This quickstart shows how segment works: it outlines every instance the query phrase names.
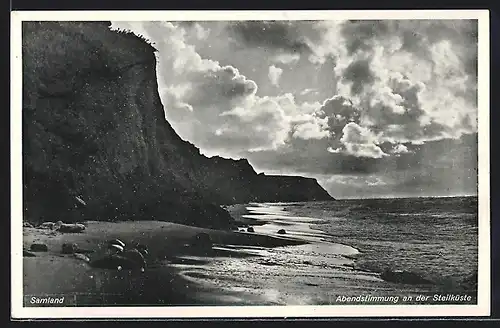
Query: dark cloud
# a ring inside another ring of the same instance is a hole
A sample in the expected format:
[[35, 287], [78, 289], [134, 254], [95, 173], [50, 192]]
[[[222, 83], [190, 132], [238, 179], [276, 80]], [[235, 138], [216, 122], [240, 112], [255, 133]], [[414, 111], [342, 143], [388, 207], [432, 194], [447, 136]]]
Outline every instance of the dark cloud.
[[402, 45], [400, 49], [424, 58], [430, 58], [430, 46], [445, 40], [449, 40], [454, 45], [454, 49], [461, 58], [462, 64], [467, 73], [475, 76], [478, 73], [474, 63], [477, 63], [478, 20], [368, 20], [355, 21], [351, 20], [346, 22], [342, 25], [341, 34], [345, 39], [347, 50], [351, 55], [359, 51], [362, 52], [372, 51], [374, 47], [381, 44], [381, 42], [390, 42], [391, 38], [399, 36]]
[[336, 138], [340, 138], [342, 134], [342, 130], [348, 122], [359, 122], [361, 114], [359, 108], [355, 107], [349, 99], [339, 96], [335, 96], [325, 101], [320, 109], [316, 113], [317, 116], [321, 118], [328, 118], [328, 124], [330, 132], [332, 132]]
[[311, 50], [304, 38], [299, 32], [297, 23], [288, 21], [240, 21], [238, 22], [230, 23], [227, 28], [244, 43], [249, 46], [260, 46], [272, 48], [277, 48], [289, 52], [298, 52], [296, 53], [310, 52]]
[[346, 69], [342, 78], [352, 83], [351, 86], [351, 93], [356, 95], [362, 92], [365, 85], [370, 85], [375, 81], [375, 77], [373, 73], [370, 68], [371, 60], [367, 59], [363, 59], [361, 60], [352, 62]]
[[[421, 145], [416, 145], [409, 143], [403, 144], [409, 149], [407, 153], [379, 158], [357, 157], [341, 153], [330, 153], [326, 151], [329, 144], [329, 140], [306, 140], [296, 139], [291, 141], [287, 148], [275, 151], [250, 152], [243, 154], [253, 165], [262, 170], [271, 170], [278, 168], [290, 172], [309, 172], [316, 175], [360, 175], [379, 174], [383, 176], [397, 175], [401, 177], [406, 172], [412, 176], [420, 171], [436, 172], [448, 168], [449, 172], [441, 177], [447, 181], [452, 180], [452, 176], [459, 177], [463, 181], [470, 181], [476, 172], [477, 164], [477, 134], [470, 134], [456, 140], [452, 139], [446, 139], [435, 141], [430, 141]], [[390, 153], [394, 146], [390, 143], [384, 143], [379, 145], [384, 152]]]
[[342, 34], [346, 40], [346, 47], [350, 55], [360, 50], [364, 51], [373, 48], [370, 43], [372, 39], [388, 34], [390, 31], [389, 23], [385, 21], [363, 20], [349, 20], [343, 25]]

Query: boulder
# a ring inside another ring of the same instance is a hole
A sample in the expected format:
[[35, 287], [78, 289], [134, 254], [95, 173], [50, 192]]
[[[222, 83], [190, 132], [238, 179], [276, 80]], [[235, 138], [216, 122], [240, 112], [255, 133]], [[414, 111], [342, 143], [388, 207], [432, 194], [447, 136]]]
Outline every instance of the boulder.
[[30, 250], [34, 252], [47, 252], [48, 250], [48, 249], [47, 245], [39, 243], [34, 243], [30, 246]]
[[210, 236], [206, 233], [197, 233], [192, 239], [190, 245], [192, 248], [205, 252], [211, 250], [212, 250], [212, 241]]
[[279, 234], [286, 234], [286, 233], [285, 229], [281, 229], [276, 232]]
[[122, 241], [119, 239], [111, 239], [113, 240], [108, 240], [107, 243], [108, 247], [110, 247], [114, 245], [120, 246], [121, 248], [125, 248], [126, 244]]
[[385, 281], [403, 284], [420, 285], [433, 284], [432, 281], [423, 277], [419, 274], [413, 272], [402, 270], [394, 270], [386, 269], [381, 275], [381, 279], [385, 280]]
[[75, 243], [64, 243], [62, 246], [62, 253], [65, 254], [72, 254], [78, 251], [78, 245]]
[[252, 227], [248, 227], [247, 230], [247, 232], [255, 232], [254, 228]]
[[35, 257], [37, 256], [33, 253], [27, 250], [23, 249], [23, 257]]
[[78, 233], [83, 231], [86, 229], [85, 225], [77, 223], [70, 224], [62, 223], [60, 220], [57, 224], [57, 231], [67, 233]]
[[42, 229], [50, 229], [50, 230], [54, 229], [56, 224], [53, 222], [44, 222], [40, 224], [37, 228]]
[[123, 253], [119, 255], [125, 258], [131, 263], [135, 263], [135, 265], [130, 264], [132, 267], [129, 266], [128, 268], [137, 269], [145, 268], [146, 264], [145, 255], [147, 255], [147, 252], [144, 252], [144, 249], [139, 249], [135, 248], [133, 249], [127, 250], [123, 252]]
[[82, 260], [88, 263], [90, 263], [90, 258], [83, 254], [79, 253], [73, 253], [74, 257]]
[[23, 222], [23, 227], [26, 228], [32, 228], [34, 227], [31, 223], [27, 222]]

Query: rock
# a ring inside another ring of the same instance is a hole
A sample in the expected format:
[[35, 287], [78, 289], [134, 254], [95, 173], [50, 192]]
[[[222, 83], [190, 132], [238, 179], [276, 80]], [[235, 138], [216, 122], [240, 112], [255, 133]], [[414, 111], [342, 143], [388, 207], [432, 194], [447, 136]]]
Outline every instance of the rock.
[[247, 230], [247, 232], [255, 232], [254, 228], [252, 227], [248, 227]]
[[110, 240], [107, 242], [109, 246], [114, 245], [118, 245], [122, 247], [123, 249], [126, 246], [124, 242], [118, 239], [112, 239], [114, 240]]
[[50, 229], [50, 230], [54, 229], [54, 228], [56, 224], [53, 222], [44, 222], [37, 227], [37, 228], [42, 229]]
[[281, 229], [276, 232], [279, 234], [286, 234], [286, 233], [285, 229]]
[[122, 253], [124, 251], [124, 247], [120, 246], [122, 245], [114, 244], [109, 244], [108, 247], [108, 252], [115, 253]]
[[212, 241], [210, 236], [206, 233], [199, 233], [193, 237], [191, 241], [190, 246], [196, 249], [203, 251], [207, 251], [212, 250]]
[[424, 284], [433, 284], [433, 282], [427, 279], [416, 273], [408, 271], [400, 270], [391, 270], [387, 269], [381, 274], [381, 278], [386, 281], [391, 282], [403, 284], [421, 285]]
[[35, 243], [30, 246], [30, 250], [34, 252], [47, 252], [48, 250], [48, 249], [47, 245], [38, 243]]
[[[145, 253], [144, 249], [138, 250], [140, 249], [135, 248], [123, 252], [123, 253], [119, 255], [125, 258], [131, 262], [126, 265], [125, 264], [125, 268], [135, 269], [139, 269], [147, 267], [146, 266], [145, 254], [146, 256], [147, 254], [147, 250]], [[130, 264], [135, 262], [135, 265]]]
[[239, 232], [245, 232], [245, 229], [239, 229]]
[[83, 231], [86, 229], [85, 225], [77, 223], [71, 224], [62, 223], [60, 220], [57, 225], [58, 226], [57, 231], [67, 233], [78, 233]]
[[88, 263], [90, 262], [90, 258], [83, 254], [79, 253], [74, 253], [75, 258], [76, 258], [80, 259]]
[[34, 228], [34, 227], [31, 223], [27, 222], [23, 222], [23, 227], [26, 228]]
[[78, 245], [75, 243], [64, 243], [62, 246], [62, 253], [65, 254], [72, 254], [78, 251]]
[[23, 257], [35, 257], [37, 256], [33, 253], [27, 250], [23, 249]]

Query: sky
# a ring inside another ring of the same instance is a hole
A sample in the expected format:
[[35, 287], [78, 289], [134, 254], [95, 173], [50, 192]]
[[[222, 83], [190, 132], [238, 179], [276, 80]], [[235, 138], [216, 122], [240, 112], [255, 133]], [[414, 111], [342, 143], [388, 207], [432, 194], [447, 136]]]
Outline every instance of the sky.
[[276, 21], [249, 21], [113, 22], [112, 28], [132, 31], [151, 41], [157, 50], [157, 72], [160, 96], [164, 105], [166, 118], [181, 137], [193, 143], [207, 156], [217, 155], [228, 158], [246, 158], [258, 173], [311, 176], [335, 198], [355, 198], [477, 195], [477, 20], [396, 20]]

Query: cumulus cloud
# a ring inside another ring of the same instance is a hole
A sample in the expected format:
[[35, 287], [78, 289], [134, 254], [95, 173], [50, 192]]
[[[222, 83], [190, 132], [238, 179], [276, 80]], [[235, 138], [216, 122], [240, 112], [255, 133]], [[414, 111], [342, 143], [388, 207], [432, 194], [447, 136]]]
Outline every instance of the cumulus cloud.
[[326, 120], [317, 117], [313, 115], [308, 115], [306, 120], [300, 121], [296, 120], [295, 125], [293, 129], [292, 136], [294, 138], [300, 138], [305, 140], [312, 139], [321, 139], [329, 137], [330, 133], [328, 129], [328, 125]]
[[279, 80], [283, 71], [284, 70], [280, 68], [273, 65], [272, 64], [269, 68], [268, 76], [270, 80], [273, 85], [278, 86], [279, 84]]
[[[346, 41], [346, 51], [351, 56], [344, 56], [335, 71], [341, 76], [339, 91], [365, 110], [372, 123], [382, 129], [391, 124], [402, 124], [407, 132], [406, 139], [432, 140], [436, 138], [457, 137], [456, 133], [474, 133], [477, 109], [473, 102], [465, 96], [467, 89], [477, 89], [470, 63], [477, 55], [477, 39], [468, 35], [477, 28], [474, 21], [409, 21], [363, 21], [345, 23], [341, 32]], [[416, 130], [422, 130], [431, 125], [430, 134], [420, 133]]]
[[371, 131], [366, 128], [362, 127], [355, 123], [351, 122], [346, 125], [343, 130], [343, 135], [340, 141], [345, 148], [345, 153], [358, 157], [381, 158], [388, 155], [382, 151], [382, 150], [377, 144], [378, 142], [376, 137]]

